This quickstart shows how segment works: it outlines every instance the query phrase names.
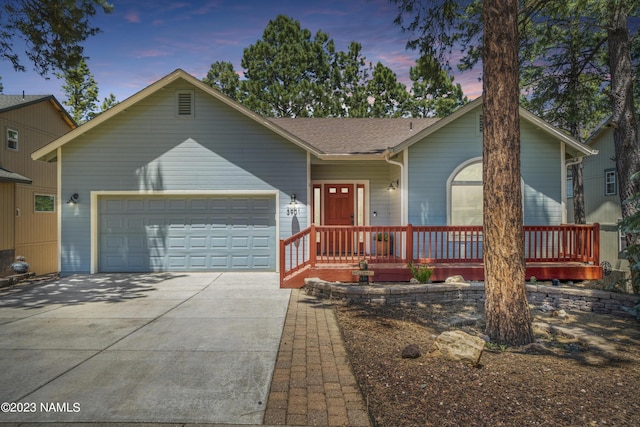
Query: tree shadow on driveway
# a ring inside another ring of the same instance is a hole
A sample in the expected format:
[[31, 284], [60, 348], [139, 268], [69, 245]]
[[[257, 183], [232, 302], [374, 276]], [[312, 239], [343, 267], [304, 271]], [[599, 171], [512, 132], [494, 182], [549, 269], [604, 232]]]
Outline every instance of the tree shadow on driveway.
[[0, 290], [0, 308], [40, 309], [50, 305], [66, 306], [97, 302], [117, 303], [139, 298], [147, 298], [150, 292], [158, 290], [158, 284], [167, 280], [187, 276], [183, 274], [171, 273], [123, 273], [115, 274], [75, 275], [27, 284], [18, 284], [8, 288]]

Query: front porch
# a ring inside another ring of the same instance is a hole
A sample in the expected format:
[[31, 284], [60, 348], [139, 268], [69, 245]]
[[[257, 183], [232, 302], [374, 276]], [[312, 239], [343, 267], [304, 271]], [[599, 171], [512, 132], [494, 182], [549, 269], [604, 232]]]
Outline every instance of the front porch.
[[[432, 281], [443, 281], [451, 275], [462, 275], [466, 280], [479, 281], [484, 280], [482, 226], [366, 226], [312, 226], [280, 242], [280, 286], [284, 288], [298, 288], [303, 286], [305, 277], [318, 277], [328, 281], [357, 282], [358, 278], [352, 274], [362, 260], [366, 260], [376, 282], [408, 282], [411, 278], [408, 263], [427, 264], [434, 267]], [[599, 224], [586, 225], [524, 226], [526, 273], [527, 280], [533, 275], [539, 280], [581, 280], [602, 278], [602, 270], [599, 264]]]

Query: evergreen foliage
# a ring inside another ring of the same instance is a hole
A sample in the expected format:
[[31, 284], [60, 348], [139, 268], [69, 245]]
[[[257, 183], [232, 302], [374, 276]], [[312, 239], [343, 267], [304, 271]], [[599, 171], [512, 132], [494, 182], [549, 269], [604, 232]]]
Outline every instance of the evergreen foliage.
[[59, 78], [64, 79], [65, 83], [62, 88], [66, 95], [66, 99], [62, 103], [69, 108], [69, 112], [77, 124], [81, 124], [95, 117], [100, 113], [114, 106], [118, 103], [114, 94], [104, 98], [99, 111], [97, 110], [98, 94], [98, 85], [84, 60], [81, 61], [78, 67], [71, 69], [64, 73], [56, 74]]
[[[420, 86], [409, 91], [392, 70], [380, 62], [373, 67], [362, 54], [362, 44], [352, 41], [346, 52], [336, 50], [334, 41], [326, 33], [319, 31], [314, 35], [307, 29], [303, 29], [298, 21], [284, 15], [280, 15], [268, 23], [261, 39], [245, 49], [241, 64], [244, 69], [244, 79], [240, 79], [230, 62], [215, 62], [202, 81], [262, 115], [278, 117], [428, 117], [447, 114], [467, 102], [459, 85], [453, 85], [453, 81], [444, 70], [438, 69], [431, 75], [425, 67], [416, 68], [414, 83]], [[440, 100], [434, 99], [441, 94]]]
[[69, 108], [71, 115], [77, 124], [82, 124], [91, 118], [91, 114], [96, 108], [96, 104], [98, 100], [98, 87], [96, 82], [85, 61], [81, 60], [78, 66], [68, 70], [64, 73], [57, 74], [59, 78], [64, 79], [65, 83], [62, 87], [67, 97], [63, 104]]
[[105, 0], [49, 1], [15, 0], [7, 0], [0, 7], [0, 58], [10, 61], [16, 71], [26, 71], [19, 54], [15, 52], [13, 44], [14, 37], [21, 37], [26, 42], [27, 48], [25, 54], [40, 75], [45, 76], [51, 71], [63, 71], [78, 67], [85, 57], [82, 42], [99, 32], [99, 28], [90, 25], [89, 19], [95, 15], [98, 7], [108, 14], [114, 7]]

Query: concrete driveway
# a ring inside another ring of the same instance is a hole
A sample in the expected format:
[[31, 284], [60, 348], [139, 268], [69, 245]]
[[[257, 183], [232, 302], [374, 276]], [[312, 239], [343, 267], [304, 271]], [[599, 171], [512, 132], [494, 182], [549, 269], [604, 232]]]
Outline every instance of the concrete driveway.
[[0, 291], [0, 402], [5, 402], [0, 413], [0, 422], [119, 422], [261, 424], [263, 417], [291, 291], [278, 289], [278, 276], [274, 273], [159, 273], [155, 274], [76, 275], [42, 285], [26, 285]]

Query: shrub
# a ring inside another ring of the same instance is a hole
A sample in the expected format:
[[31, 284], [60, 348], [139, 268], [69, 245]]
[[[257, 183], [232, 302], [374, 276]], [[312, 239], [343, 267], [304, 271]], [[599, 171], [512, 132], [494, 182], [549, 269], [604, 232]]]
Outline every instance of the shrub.
[[413, 277], [420, 283], [430, 283], [430, 278], [433, 272], [433, 267], [426, 265], [414, 265], [412, 262], [409, 266]]

